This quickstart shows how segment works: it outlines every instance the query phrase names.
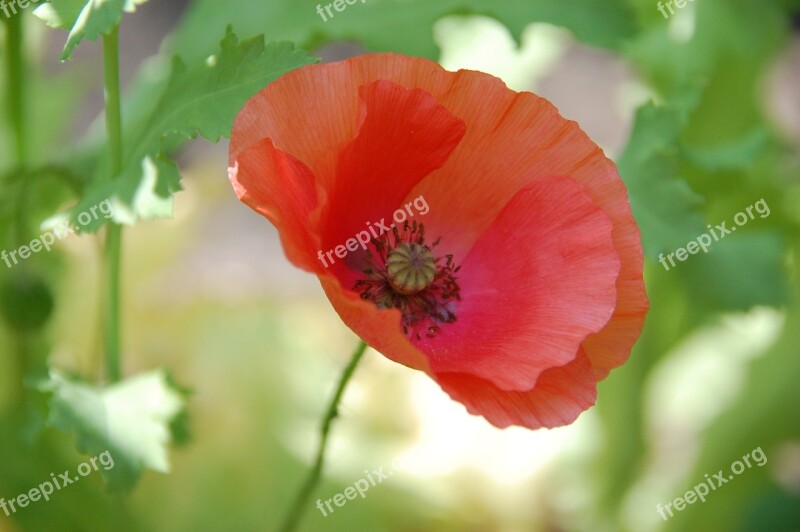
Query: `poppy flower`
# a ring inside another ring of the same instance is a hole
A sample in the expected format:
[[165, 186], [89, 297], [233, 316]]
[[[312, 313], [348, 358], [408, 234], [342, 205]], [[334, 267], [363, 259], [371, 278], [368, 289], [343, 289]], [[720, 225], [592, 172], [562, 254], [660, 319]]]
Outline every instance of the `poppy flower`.
[[596, 401], [596, 383], [627, 359], [643, 325], [648, 306], [642, 275], [643, 261], [640, 236], [617, 168], [575, 123], [562, 118], [552, 104], [535, 94], [514, 92], [493, 76], [473, 71], [448, 72], [432, 61], [393, 54], [369, 54], [341, 62], [303, 67], [286, 74], [248, 101], [235, 121], [231, 138], [229, 177], [240, 200], [275, 224], [288, 260], [317, 277], [337, 313], [365, 342], [392, 360], [428, 374], [454, 399], [496, 426], [553, 427], [570, 423]]

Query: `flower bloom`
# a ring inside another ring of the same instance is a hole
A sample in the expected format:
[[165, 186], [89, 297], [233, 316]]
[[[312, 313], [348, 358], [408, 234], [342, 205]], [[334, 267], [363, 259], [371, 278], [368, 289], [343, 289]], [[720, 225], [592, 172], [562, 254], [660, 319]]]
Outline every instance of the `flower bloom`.
[[549, 102], [531, 93], [516, 93], [492, 76], [472, 71], [447, 72], [431, 61], [392, 54], [371, 54], [332, 64], [306, 66], [286, 74], [251, 99], [240, 112], [232, 132], [229, 176], [239, 199], [276, 225], [287, 257], [298, 267], [317, 275], [336, 312], [361, 338], [391, 360], [427, 373], [454, 399], [496, 426], [554, 427], [570, 423], [596, 401], [596, 383], [626, 360], [641, 330], [648, 307], [642, 275], [643, 261], [640, 237], [623, 184], [614, 165], [575, 123], [564, 119]]

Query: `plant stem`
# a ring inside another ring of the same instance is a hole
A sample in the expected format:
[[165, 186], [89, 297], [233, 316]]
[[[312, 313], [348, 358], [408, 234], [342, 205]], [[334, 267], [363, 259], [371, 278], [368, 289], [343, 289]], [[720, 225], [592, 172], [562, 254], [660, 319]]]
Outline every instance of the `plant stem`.
[[121, 104], [119, 64], [119, 29], [115, 28], [110, 34], [103, 36], [104, 83], [105, 93], [105, 112], [109, 151], [112, 170], [111, 174], [113, 179], [122, 169], [122, 138], [121, 115]]
[[[110, 223], [107, 229], [104, 259], [106, 288], [104, 302], [104, 343], [108, 378], [111, 383], [121, 380], [120, 351], [121, 264], [122, 232], [120, 224]], [[119, 27], [103, 37], [103, 47], [106, 125], [111, 169], [111, 179], [115, 178], [121, 173], [123, 160], [119, 60]]]
[[[27, 81], [25, 67], [24, 44], [24, 33], [22, 16], [17, 15], [6, 19], [6, 38], [5, 49], [7, 57], [6, 68], [7, 89], [5, 97], [8, 106], [7, 110], [14, 144], [14, 156], [17, 172], [24, 172], [27, 165], [27, 135], [25, 120], [26, 109], [25, 90]], [[16, 384], [15, 400], [10, 411], [20, 413], [25, 409], [27, 393], [25, 386], [29, 353], [29, 336], [24, 332], [16, 331], [14, 337], [17, 375], [13, 378]], [[22, 210], [18, 208], [14, 226], [14, 237], [20, 244], [24, 239], [24, 225]]]
[[120, 225], [113, 223], [107, 229], [105, 253], [106, 277], [105, 311], [104, 316], [105, 324], [104, 331], [107, 372], [108, 378], [111, 383], [118, 382], [121, 378], [120, 346], [121, 298], [121, 251], [122, 233]]
[[7, 98], [9, 118], [13, 129], [13, 135], [15, 142], [15, 155], [18, 166], [23, 167], [27, 164], [27, 142], [25, 126], [25, 98], [24, 91], [26, 80], [23, 52], [23, 25], [22, 16], [17, 15], [9, 18], [6, 22], [6, 51], [8, 55], [7, 66], [8, 93]]
[[[27, 82], [24, 49], [24, 33], [22, 16], [18, 14], [6, 20], [6, 49], [7, 53], [6, 72], [7, 84], [6, 99], [8, 106], [8, 118], [10, 123], [14, 146], [15, 171], [24, 174], [28, 165], [27, 135], [25, 119], [27, 107], [26, 95], [25, 91]], [[25, 213], [21, 207], [17, 207], [13, 234], [19, 245], [25, 241]], [[19, 188], [20, 204], [23, 200], [26, 183], [22, 183]]]
[[285, 519], [280, 532], [290, 532], [295, 531], [305, 510], [305, 506], [319, 480], [321, 475], [328, 438], [332, 423], [339, 413], [338, 407], [346, 387], [363, 355], [367, 347], [366, 343], [361, 341], [352, 356], [350, 361], [341, 376], [337, 388], [322, 420], [320, 441], [314, 465], [301, 489], [298, 493], [290, 510]]

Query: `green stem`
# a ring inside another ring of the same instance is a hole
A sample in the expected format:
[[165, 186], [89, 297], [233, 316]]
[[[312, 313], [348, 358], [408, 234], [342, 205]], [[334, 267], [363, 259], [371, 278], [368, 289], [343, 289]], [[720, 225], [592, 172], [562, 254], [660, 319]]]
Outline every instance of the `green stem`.
[[328, 439], [332, 423], [338, 415], [338, 407], [346, 387], [363, 355], [368, 346], [362, 341], [355, 350], [348, 365], [345, 369], [340, 378], [337, 388], [324, 416], [321, 427], [321, 437], [314, 465], [301, 489], [298, 493], [291, 508], [280, 529], [283, 532], [290, 532], [295, 531], [306, 508], [306, 504], [321, 476]]
[[104, 83], [105, 93], [105, 112], [109, 151], [111, 163], [111, 177], [115, 178], [122, 169], [123, 156], [122, 145], [121, 102], [119, 56], [119, 29], [115, 28], [110, 34], [103, 36]]
[[[25, 120], [26, 103], [25, 92], [27, 82], [25, 64], [23, 18], [17, 15], [6, 19], [5, 46], [7, 56], [6, 67], [7, 88], [6, 93], [7, 110], [14, 144], [14, 156], [17, 171], [23, 172], [27, 165], [27, 136]], [[27, 333], [16, 331], [14, 339], [17, 371], [18, 373], [14, 379], [16, 386], [15, 400], [11, 411], [23, 412], [26, 401], [26, 391], [24, 382], [27, 372], [29, 339]], [[14, 238], [21, 243], [24, 238], [24, 223], [22, 210], [17, 208], [17, 216], [15, 221]]]
[[[15, 171], [24, 173], [27, 165], [27, 143], [25, 117], [26, 105], [25, 92], [27, 80], [26, 75], [24, 49], [24, 34], [22, 16], [14, 15], [7, 20], [6, 39], [7, 60], [6, 65], [7, 88], [6, 99], [8, 107], [7, 111], [14, 145]], [[22, 208], [16, 208], [16, 214], [13, 235], [19, 245], [25, 241], [25, 214]], [[20, 203], [24, 201], [25, 183], [19, 185]]]
[[[105, 279], [106, 285], [104, 303], [104, 345], [106, 357], [107, 374], [110, 382], [117, 382], [121, 379], [120, 346], [121, 268], [122, 231], [120, 225], [111, 222], [107, 228], [105, 252]], [[115, 28], [111, 33], [103, 37], [103, 47], [106, 125], [111, 169], [110, 175], [113, 180], [121, 173], [123, 160], [119, 60], [119, 29]]]
[[117, 382], [121, 379], [120, 332], [121, 312], [121, 251], [122, 235], [121, 226], [117, 224], [110, 224], [107, 229], [105, 250], [106, 280], [105, 308], [104, 317], [104, 342], [108, 380], [112, 383]]
[[23, 168], [27, 162], [27, 142], [25, 126], [25, 94], [24, 90], [26, 81], [23, 51], [23, 27], [22, 16], [12, 16], [6, 22], [6, 48], [8, 56], [7, 67], [8, 95], [7, 93], [8, 114], [13, 130], [13, 136], [15, 140], [15, 153], [18, 165]]

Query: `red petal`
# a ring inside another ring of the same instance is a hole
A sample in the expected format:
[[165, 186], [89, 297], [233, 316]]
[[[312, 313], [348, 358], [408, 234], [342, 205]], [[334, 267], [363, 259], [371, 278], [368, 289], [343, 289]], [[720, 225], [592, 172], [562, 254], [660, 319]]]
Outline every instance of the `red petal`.
[[[387, 227], [392, 223], [392, 215], [412, 188], [427, 175], [444, 163], [464, 134], [465, 125], [435, 101], [431, 95], [421, 90], [407, 90], [391, 82], [379, 81], [360, 88], [361, 105], [358, 136], [341, 152], [335, 181], [328, 190], [328, 200], [321, 218], [321, 241], [323, 250], [329, 250], [341, 245], [363, 231], [370, 235], [365, 225], [385, 220]], [[354, 272], [338, 260], [334, 269], [348, 288], [360, 273]]]
[[312, 257], [318, 246], [318, 239], [310, 232], [309, 215], [317, 206], [316, 180], [308, 168], [296, 159], [276, 149], [268, 138], [239, 154], [235, 167], [229, 169], [229, 178], [240, 200], [270, 220], [278, 230], [287, 257], [298, 267], [317, 273], [321, 271], [321, 265]]
[[[451, 83], [444, 93], [433, 93], [455, 115], [463, 119], [468, 126], [468, 133], [443, 167], [424, 180], [409, 196], [424, 194], [431, 208], [426, 222], [441, 228], [446, 234], [457, 232], [459, 239], [443, 247], [448, 252], [462, 257], [510, 198], [529, 182], [555, 175], [569, 176], [582, 184], [594, 203], [604, 211], [614, 226], [612, 236], [621, 264], [617, 285], [618, 300], [614, 314], [604, 329], [587, 338], [583, 345], [600, 379], [611, 369], [624, 363], [641, 331], [648, 306], [642, 274], [643, 262], [640, 233], [632, 215], [625, 187], [614, 165], [574, 122], [565, 120], [549, 102], [531, 93], [512, 93], [501, 81], [482, 73], [461, 71], [451, 76]], [[459, 195], [453, 195], [453, 182], [458, 182]]]
[[336, 63], [301, 67], [281, 77], [248, 101], [238, 115], [233, 127], [230, 150], [230, 166], [240, 152], [264, 138], [271, 138], [279, 149], [291, 154], [309, 167], [323, 185], [328, 186], [334, 181], [340, 150], [356, 136], [359, 124], [359, 89], [364, 85], [382, 79], [388, 80], [407, 88], [420, 88], [429, 92], [440, 92], [431, 88], [446, 88], [449, 80], [444, 71], [436, 62], [393, 54], [375, 54]]
[[344, 322], [360, 337], [369, 345], [380, 352], [393, 361], [430, 374], [430, 369], [427, 357], [421, 351], [414, 347], [400, 331], [400, 311], [395, 309], [387, 310], [379, 310], [375, 304], [370, 301], [363, 300], [351, 291], [342, 289], [341, 284], [330, 274], [320, 276], [321, 284], [334, 308]]
[[616, 300], [615, 284], [620, 265], [611, 237], [612, 226], [607, 216], [591, 200], [582, 186], [570, 178], [551, 177], [539, 179], [518, 193], [497, 217], [461, 264], [459, 279], [462, 300], [456, 311], [459, 320], [443, 327], [434, 339], [425, 338], [415, 344], [429, 355], [433, 372], [469, 373], [486, 380], [502, 390], [530, 390], [542, 372], [552, 367], [562, 366], [573, 360], [587, 335], [602, 329], [613, 313]]
[[581, 349], [576, 359], [564, 366], [549, 369], [542, 373], [537, 384], [532, 390], [523, 392], [516, 391], [512, 392], [502, 390], [487, 381], [468, 374], [450, 373], [439, 374], [435, 377], [445, 391], [455, 400], [464, 404], [470, 413], [483, 416], [492, 424], [501, 428], [514, 425], [535, 429], [545, 427], [550, 428], [570, 424], [584, 411], [593, 405], [596, 399], [596, 385], [591, 364]]

